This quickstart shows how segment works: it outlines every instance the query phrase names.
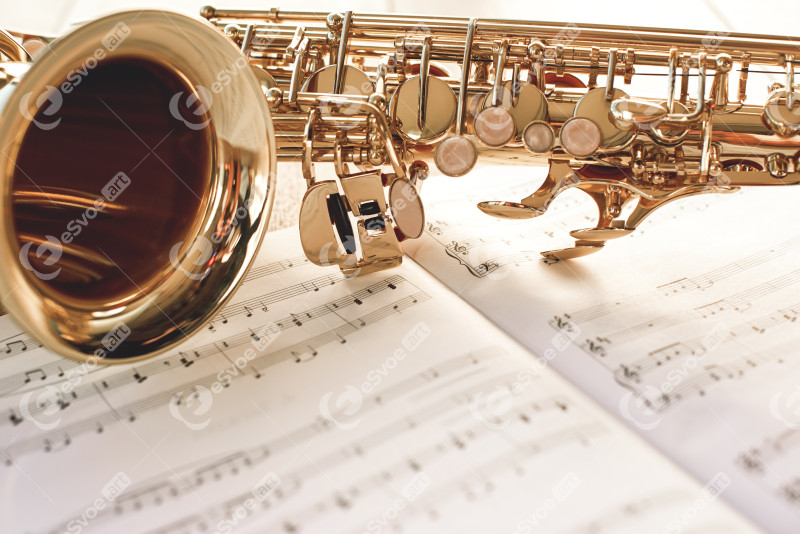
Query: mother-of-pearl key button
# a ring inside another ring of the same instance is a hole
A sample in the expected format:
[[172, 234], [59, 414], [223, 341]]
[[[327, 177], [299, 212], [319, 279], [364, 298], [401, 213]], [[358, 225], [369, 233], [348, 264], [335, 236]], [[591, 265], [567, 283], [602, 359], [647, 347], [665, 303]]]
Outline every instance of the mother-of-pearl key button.
[[504, 145], [510, 141], [516, 135], [516, 128], [514, 120], [510, 113], [505, 109], [501, 107], [487, 107], [480, 112], [476, 117], [474, 123], [474, 128], [475, 134], [482, 142], [491, 147], [499, 147]]
[[549, 152], [553, 147], [555, 140], [555, 134], [550, 124], [545, 121], [534, 121], [527, 125], [523, 133], [523, 141], [525, 146], [531, 151], [538, 154]]
[[560, 138], [561, 144], [566, 151], [576, 157], [587, 157], [593, 155], [599, 147], [602, 141], [602, 137], [600, 129], [591, 119], [580, 117], [573, 117], [565, 122], [562, 127], [560, 133]]
[[446, 139], [440, 143], [436, 150], [434, 157], [434, 161], [438, 169], [447, 176], [456, 177], [464, 175], [472, 169], [476, 162], [478, 157], [477, 150], [473, 142], [467, 138], [462, 136], [454, 136]]
[[423, 204], [416, 189], [406, 179], [395, 179], [390, 186], [389, 195], [389, 202], [394, 221], [397, 226], [404, 235], [409, 238], [418, 238], [422, 233], [425, 221]]

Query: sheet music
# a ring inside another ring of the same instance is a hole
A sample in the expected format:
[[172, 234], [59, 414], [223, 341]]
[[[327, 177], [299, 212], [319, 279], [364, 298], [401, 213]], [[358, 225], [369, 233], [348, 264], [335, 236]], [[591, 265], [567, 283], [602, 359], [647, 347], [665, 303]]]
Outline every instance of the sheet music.
[[532, 192], [545, 176], [546, 167], [522, 168], [485, 168], [457, 181], [442, 177], [426, 181], [424, 191], [427, 221], [426, 235], [405, 247], [414, 259], [506, 331], [702, 481], [720, 471], [731, 474], [733, 482], [724, 497], [771, 532], [786, 532], [800, 523], [800, 362], [798, 358], [800, 301], [800, 232], [796, 220], [800, 188], [753, 188], [727, 195], [706, 195], [675, 202], [654, 213], [634, 234], [609, 243], [597, 254], [568, 262], [546, 261], [538, 252], [572, 246], [569, 230], [595, 226], [597, 207], [577, 189], [562, 194], [541, 218], [517, 221], [501, 220], [480, 214], [473, 205], [481, 200], [519, 200]]
[[495, 532], [632, 533], [649, 532], [740, 533], [757, 531], [716, 497], [731, 490], [729, 475], [721, 471], [698, 485], [411, 261], [396, 269], [346, 281], [336, 269], [321, 269], [301, 260], [296, 228], [268, 235], [258, 263], [234, 298], [203, 332], [170, 353], [140, 363], [108, 367], [88, 367], [51, 355], [19, 331], [7, 316], [0, 318], [1, 433], [4, 465], [0, 465], [0, 531], [17, 533], [106, 532], [286, 532]]

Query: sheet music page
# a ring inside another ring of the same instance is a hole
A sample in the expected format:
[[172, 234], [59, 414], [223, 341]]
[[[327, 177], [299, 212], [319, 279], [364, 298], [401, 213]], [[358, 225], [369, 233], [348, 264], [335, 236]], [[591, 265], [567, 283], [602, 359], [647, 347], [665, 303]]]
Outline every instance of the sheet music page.
[[731, 490], [730, 473], [720, 471], [699, 485], [411, 261], [396, 269], [345, 281], [336, 268], [320, 269], [301, 257], [296, 228], [268, 235], [258, 262], [237, 294], [205, 331], [172, 352], [141, 363], [107, 367], [79, 365], [44, 351], [5, 316], [0, 318], [1, 433], [4, 465], [0, 465], [0, 531], [12, 533], [112, 532], [373, 533], [388, 532], [743, 533], [757, 530], [716, 497]]
[[540, 218], [516, 221], [496, 219], [479, 213], [474, 203], [485, 200], [517, 201], [534, 191], [546, 174], [546, 168], [491, 167], [458, 179], [437, 177], [426, 182], [422, 193], [426, 203], [427, 228], [424, 237], [404, 247], [421, 265], [614, 414], [702, 481], [722, 470], [733, 478], [725, 498], [772, 532], [789, 532], [800, 523], [800, 332], [796, 323], [800, 310], [800, 230], [796, 217], [800, 188], [753, 188], [727, 195], [705, 195], [672, 203], [655, 212], [634, 234], [606, 244], [604, 251], [569, 262], [546, 261], [538, 252], [573, 246], [570, 230], [595, 227], [597, 206], [577, 189], [566, 192]]

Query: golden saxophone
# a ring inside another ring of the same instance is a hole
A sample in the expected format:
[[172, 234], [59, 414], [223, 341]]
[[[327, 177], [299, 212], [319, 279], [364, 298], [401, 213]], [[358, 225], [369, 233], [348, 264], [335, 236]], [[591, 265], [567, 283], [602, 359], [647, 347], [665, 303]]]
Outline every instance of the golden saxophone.
[[[205, 7], [200, 20], [161, 11], [126, 12], [95, 20], [54, 41], [0, 33], [0, 186], [0, 258], [0, 290], [4, 307], [46, 347], [71, 358], [129, 362], [169, 349], [203, 326], [227, 301], [244, 276], [263, 238], [274, 196], [276, 161], [300, 161], [307, 188], [300, 211], [300, 239], [311, 263], [338, 266], [349, 276], [395, 266], [402, 261], [401, 241], [421, 236], [425, 219], [418, 189], [433, 167], [446, 176], [463, 176], [482, 162], [549, 161], [549, 172], [539, 188], [519, 201], [485, 201], [477, 205], [484, 213], [504, 219], [542, 216], [555, 197], [570, 187], [586, 191], [599, 207], [596, 226], [572, 231], [574, 247], [542, 253], [552, 260], [572, 259], [601, 250], [605, 242], [631, 233], [655, 209], [678, 198], [754, 185], [799, 184], [800, 98], [793, 78], [799, 41], [781, 37], [674, 30], [445, 17], [308, 12], [223, 10]], [[125, 343], [109, 353], [109, 334], [124, 327]], [[316, 179], [315, 166], [330, 163], [334, 179]]]

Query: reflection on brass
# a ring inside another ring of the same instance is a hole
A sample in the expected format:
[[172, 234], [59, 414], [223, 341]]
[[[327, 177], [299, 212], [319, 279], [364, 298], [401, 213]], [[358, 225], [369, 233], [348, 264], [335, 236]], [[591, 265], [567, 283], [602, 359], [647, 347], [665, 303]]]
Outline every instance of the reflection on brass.
[[[229, 299], [258, 251], [271, 210], [277, 161], [300, 161], [307, 190], [300, 209], [299, 236], [308, 260], [351, 276], [399, 265], [403, 241], [421, 235], [426, 225], [421, 186], [432, 165], [448, 177], [462, 176], [496, 160], [506, 164], [550, 163], [547, 175], [522, 199], [480, 201], [480, 212], [504, 219], [540, 218], [561, 193], [574, 188], [590, 196], [598, 208], [595, 223], [570, 232], [574, 246], [543, 253], [549, 263], [576, 258], [602, 250], [606, 242], [631, 234], [655, 210], [672, 201], [700, 194], [733, 192], [744, 186], [799, 185], [800, 97], [794, 82], [796, 42], [776, 36], [716, 35], [711, 49], [706, 32], [447, 17], [217, 9], [206, 7], [200, 20], [153, 10], [122, 13], [93, 21], [58, 39], [30, 39], [30, 51], [0, 31], [0, 88], [4, 97], [0, 125], [2, 203], [0, 207], [0, 292], [3, 306], [47, 348], [76, 359], [99, 355], [104, 362], [133, 361], [171, 348], [202, 327]], [[79, 80], [73, 76], [99, 48], [104, 56]], [[129, 334], [110, 352], [103, 338], [122, 328]], [[753, 84], [771, 84], [768, 98], [754, 98]], [[502, 181], [502, 173], [492, 172], [486, 179]]]
[[626, 93], [619, 89], [612, 89], [612, 101], [606, 100], [606, 88], [600, 88], [590, 90], [578, 102], [575, 109], [574, 115], [592, 120], [600, 129], [602, 138], [601, 148], [606, 149], [623, 146], [636, 134], [630, 128], [620, 128], [612, 118], [611, 114], [613, 102], [627, 97]]
[[[516, 126], [516, 137], [520, 139], [526, 126], [533, 121], [545, 120], [548, 116], [547, 99], [539, 88], [526, 82], [506, 80], [500, 87], [499, 93], [500, 95], [499, 106], [507, 110], [513, 119]], [[486, 97], [483, 104], [484, 108], [491, 106], [491, 92]]]
[[418, 120], [420, 107], [420, 77], [416, 76], [408, 79], [400, 85], [393, 95], [391, 102], [391, 111], [394, 123], [399, 133], [412, 141], [429, 142], [440, 139], [452, 126], [456, 116], [457, 106], [457, 100], [453, 91], [447, 83], [431, 74], [428, 78], [427, 97], [425, 105], [426, 111], [422, 125]]

